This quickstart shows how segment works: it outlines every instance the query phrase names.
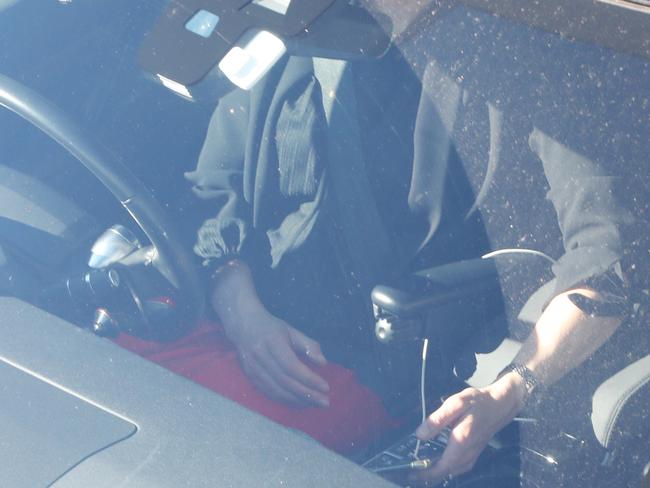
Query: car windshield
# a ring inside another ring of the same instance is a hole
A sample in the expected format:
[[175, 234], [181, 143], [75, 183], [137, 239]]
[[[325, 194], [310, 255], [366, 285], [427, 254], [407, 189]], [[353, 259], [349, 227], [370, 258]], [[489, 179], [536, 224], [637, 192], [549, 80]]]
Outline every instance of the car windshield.
[[650, 337], [647, 320], [650, 121], [650, 10], [644, 1], [527, 2], [483, 1], [324, 0], [186, 1], [66, 0], [39, 2], [0, 0], [0, 291], [59, 318], [62, 324], [161, 366], [313, 440], [399, 486], [445, 483], [454, 486], [637, 486], [649, 461]]

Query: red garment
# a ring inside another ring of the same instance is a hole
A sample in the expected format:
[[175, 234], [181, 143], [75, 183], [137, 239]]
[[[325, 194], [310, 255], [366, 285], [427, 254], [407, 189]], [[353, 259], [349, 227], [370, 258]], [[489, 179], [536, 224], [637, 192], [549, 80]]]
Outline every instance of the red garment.
[[301, 430], [326, 446], [341, 453], [347, 453], [362, 448], [378, 436], [398, 426], [399, 422], [389, 416], [377, 395], [359, 382], [353, 372], [338, 365], [330, 363], [322, 367], [314, 367], [315, 371], [329, 382], [330, 390], [330, 406], [326, 408], [294, 408], [269, 399], [251, 383], [243, 371], [238, 360], [236, 350], [219, 326], [205, 321], [190, 334], [172, 343], [148, 342], [122, 333], [116, 340], [119, 345], [178, 374], [190, 379], [257, 412], [285, 426]]

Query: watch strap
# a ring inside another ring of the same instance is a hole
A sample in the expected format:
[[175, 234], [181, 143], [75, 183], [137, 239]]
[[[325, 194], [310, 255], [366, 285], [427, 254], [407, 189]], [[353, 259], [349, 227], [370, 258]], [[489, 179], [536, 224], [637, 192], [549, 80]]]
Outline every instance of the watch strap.
[[500, 378], [510, 372], [514, 372], [522, 378], [526, 392], [524, 399], [524, 403], [527, 401], [531, 394], [541, 386], [541, 382], [528, 367], [520, 363], [513, 362], [506, 366], [499, 374], [497, 378]]

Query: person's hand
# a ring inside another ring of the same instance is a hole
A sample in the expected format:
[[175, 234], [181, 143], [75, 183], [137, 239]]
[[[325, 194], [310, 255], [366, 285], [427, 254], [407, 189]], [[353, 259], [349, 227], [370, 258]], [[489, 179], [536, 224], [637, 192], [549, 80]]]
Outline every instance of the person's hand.
[[301, 407], [312, 406], [329, 407], [329, 384], [308, 366], [309, 363], [319, 366], [326, 364], [326, 360], [321, 351], [319, 344], [272, 314], [262, 307], [256, 307], [240, 317], [239, 323], [226, 328], [228, 335], [237, 348], [244, 371], [257, 387], [270, 397], [284, 403]]
[[494, 434], [503, 428], [516, 414], [521, 408], [525, 392], [521, 378], [515, 373], [508, 373], [494, 383], [484, 388], [468, 388], [450, 397], [417, 428], [416, 435], [421, 440], [434, 439], [446, 426], [451, 428], [448, 444], [441, 458], [432, 467], [425, 471], [412, 473], [411, 481], [432, 486], [446, 478], [464, 473], [472, 469], [480, 454]]
[[271, 398], [295, 406], [329, 406], [329, 384], [309, 367], [309, 363], [318, 366], [326, 364], [326, 360], [321, 351], [319, 344], [268, 311], [258, 297], [250, 270], [244, 261], [232, 260], [224, 265], [213, 277], [213, 288], [210, 301], [215, 311], [220, 318], [226, 333], [237, 349], [244, 371], [257, 387]]

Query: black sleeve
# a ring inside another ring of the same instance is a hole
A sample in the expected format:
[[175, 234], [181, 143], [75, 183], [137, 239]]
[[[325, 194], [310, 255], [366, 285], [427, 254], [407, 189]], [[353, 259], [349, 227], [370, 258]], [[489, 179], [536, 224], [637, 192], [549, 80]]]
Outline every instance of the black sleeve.
[[552, 268], [557, 279], [554, 296], [578, 286], [586, 286], [600, 292], [606, 301], [602, 305], [579, 295], [570, 295], [571, 300], [582, 309], [595, 315], [622, 315], [628, 301], [627, 284], [621, 262], [626, 252], [626, 237], [636, 221], [635, 216], [624, 204], [620, 193], [625, 187], [625, 179], [613, 171], [607, 171], [600, 165], [563, 145], [536, 128], [529, 137], [530, 147], [541, 159], [550, 188], [547, 196], [555, 208], [564, 243], [565, 252]]
[[252, 210], [244, 195], [244, 164], [246, 137], [248, 129], [250, 104], [248, 92], [237, 90], [222, 98], [213, 114], [199, 158], [196, 171], [186, 173], [186, 177], [192, 184], [192, 190], [199, 199], [211, 202], [210, 208], [217, 213], [205, 220], [198, 230], [194, 251], [203, 261], [204, 266], [211, 269], [218, 267], [228, 260], [243, 255], [249, 241], [256, 241], [252, 224]]
[[321, 93], [313, 74], [311, 60], [291, 57], [285, 64], [281, 63], [250, 92], [236, 91], [222, 98], [211, 120], [196, 170], [185, 175], [193, 185], [193, 191], [201, 199], [209, 201], [214, 213], [199, 228], [194, 250], [208, 269], [215, 269], [232, 258], [240, 258], [248, 263], [255, 275], [260, 275], [277, 266], [284, 256], [300, 246], [311, 232], [319, 212], [324, 192], [325, 181], [320, 150], [324, 133]]

